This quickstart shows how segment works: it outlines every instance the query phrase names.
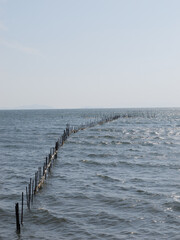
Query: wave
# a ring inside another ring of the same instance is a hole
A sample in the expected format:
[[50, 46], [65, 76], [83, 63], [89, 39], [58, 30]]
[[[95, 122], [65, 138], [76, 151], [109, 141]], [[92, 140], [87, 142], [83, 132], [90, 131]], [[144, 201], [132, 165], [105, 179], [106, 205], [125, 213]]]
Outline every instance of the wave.
[[110, 181], [113, 182], [121, 182], [121, 180], [117, 178], [112, 177], [107, 175], [100, 174], [96, 174], [96, 176], [103, 179], [104, 180]]
[[22, 143], [18, 143], [18, 145], [16, 144], [8, 144], [3, 146], [6, 150], [6, 148], [9, 149], [22, 149], [22, 145], [20, 145], [25, 143], [23, 141]]
[[[151, 168], [155, 168], [158, 169], [156, 168], [163, 169], [161, 168], [172, 169], [180, 169], [180, 164], [167, 163], [161, 162], [154, 162], [154, 163], [150, 161], [142, 162], [144, 161], [140, 162], [134, 161], [133, 156], [128, 158], [127, 157], [127, 161], [123, 160], [118, 160], [120, 161], [116, 162], [117, 166], [125, 165], [130, 167], [137, 168], [135, 167], [149, 168], [147, 169]], [[142, 158], [143, 160], [143, 157]], [[131, 161], [128, 161], [129, 160]]]
[[101, 141], [101, 143], [100, 141], [98, 145], [104, 145], [105, 146], [109, 144], [109, 143], [105, 141]]
[[131, 145], [133, 143], [129, 141], [112, 141], [111, 144], [114, 145], [121, 145], [119, 144], [126, 145]]
[[172, 194], [166, 203], [164, 203], [165, 209], [172, 210], [170, 211], [180, 212], [180, 195], [178, 194]]
[[101, 137], [104, 137], [102, 138], [109, 139], [115, 139], [117, 137], [110, 135], [106, 135]]
[[47, 225], [45, 224], [49, 225], [49, 224], [53, 225], [66, 222], [66, 223], [68, 222], [68, 218], [60, 217], [57, 216], [57, 214], [55, 214], [51, 211], [45, 208], [42, 207], [37, 209], [32, 209], [31, 212], [30, 212], [28, 217], [33, 223], [38, 224], [42, 224]]
[[117, 167], [117, 163], [115, 162], [102, 162], [90, 160], [87, 160], [83, 159], [85, 160], [81, 160], [79, 161], [85, 164], [99, 166], [104, 166], [113, 167]]
[[110, 154], [102, 154], [104, 153], [100, 154], [95, 154], [91, 153], [91, 154], [86, 155], [91, 158], [101, 158], [106, 159], [104, 158], [112, 157], [112, 155]]
[[116, 206], [123, 205], [123, 203], [126, 204], [127, 198], [121, 195], [113, 194], [115, 195], [111, 196], [108, 194], [97, 193], [97, 195], [96, 193], [94, 197], [96, 200], [97, 198], [99, 202], [107, 204], [112, 206]]
[[170, 200], [162, 205], [165, 207], [165, 210], [170, 210], [168, 211], [172, 210], [170, 211], [180, 212], [180, 196], [178, 195], [172, 195]]
[[4, 216], [2, 215], [6, 216], [7, 215], [7, 211], [4, 209], [0, 207], [0, 216]]

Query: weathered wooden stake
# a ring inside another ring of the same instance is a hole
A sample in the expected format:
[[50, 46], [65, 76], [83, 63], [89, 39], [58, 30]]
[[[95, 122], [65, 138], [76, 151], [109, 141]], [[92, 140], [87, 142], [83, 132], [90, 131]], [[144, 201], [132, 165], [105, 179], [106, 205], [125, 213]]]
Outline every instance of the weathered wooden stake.
[[29, 209], [30, 209], [31, 195], [31, 183], [32, 179], [30, 177], [29, 190]]
[[46, 169], [47, 167], [47, 160], [48, 160], [46, 156]]
[[34, 191], [34, 195], [36, 192], [37, 180], [37, 173], [35, 171], [35, 182]]
[[45, 163], [43, 166], [43, 175], [44, 177], [45, 169]]
[[59, 145], [58, 140], [55, 144], [55, 151], [57, 151], [59, 147]]
[[34, 190], [33, 192], [34, 186], [34, 180], [33, 178], [32, 185], [32, 197], [31, 200], [33, 204], [33, 198]]
[[16, 230], [17, 234], [20, 234], [20, 229], [19, 216], [19, 205], [17, 202], [15, 206], [16, 220]]
[[22, 194], [22, 199], [21, 212], [21, 225], [23, 225], [23, 199], [24, 201], [23, 197], [24, 199], [23, 195], [23, 191]]
[[41, 178], [41, 167], [38, 168], [39, 176], [39, 182]]
[[28, 196], [27, 185], [26, 188], [26, 194], [27, 206], [29, 209], [29, 205], [28, 200], [29, 200]]

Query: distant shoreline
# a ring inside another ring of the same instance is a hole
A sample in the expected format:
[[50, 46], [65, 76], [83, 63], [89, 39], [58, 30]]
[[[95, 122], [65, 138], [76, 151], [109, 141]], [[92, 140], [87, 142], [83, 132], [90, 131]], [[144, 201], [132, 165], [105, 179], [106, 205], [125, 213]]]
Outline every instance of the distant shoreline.
[[122, 110], [120, 109], [125, 110], [125, 109], [129, 110], [134, 109], [134, 110], [139, 109], [143, 109], [141, 110], [146, 109], [180, 109], [180, 107], [121, 107], [117, 108], [116, 106], [116, 108], [110, 107], [91, 107], [83, 108], [85, 107], [79, 108], [60, 108], [46, 107], [48, 108], [44, 107], [34, 108], [26, 107], [28, 108], [0, 108], [0, 111], [13, 111], [30, 110], [91, 110], [96, 109], [96, 110], [100, 109], [98, 110], [105, 109], [103, 110], [108, 109], [117, 109]]

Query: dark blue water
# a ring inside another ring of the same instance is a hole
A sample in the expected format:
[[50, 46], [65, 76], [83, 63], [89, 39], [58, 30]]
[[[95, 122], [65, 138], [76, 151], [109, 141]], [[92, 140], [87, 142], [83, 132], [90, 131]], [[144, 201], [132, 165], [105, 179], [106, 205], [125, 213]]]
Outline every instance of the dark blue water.
[[[99, 109], [94, 110], [45, 110], [11, 111], [0, 111], [0, 226], [0, 239], [55, 239], [90, 239], [94, 240], [99, 239], [180, 239], [179, 227], [180, 223], [180, 109]], [[57, 158], [43, 188], [35, 197], [33, 205], [29, 212], [25, 205], [24, 222], [20, 236], [16, 235], [14, 203], [21, 201], [21, 193], [25, 188], [38, 167], [42, 166], [46, 156], [64, 130], [67, 122], [74, 126], [100, 118], [104, 114], [118, 113], [122, 116], [117, 120], [80, 131], [70, 136], [64, 146], [59, 150]]]

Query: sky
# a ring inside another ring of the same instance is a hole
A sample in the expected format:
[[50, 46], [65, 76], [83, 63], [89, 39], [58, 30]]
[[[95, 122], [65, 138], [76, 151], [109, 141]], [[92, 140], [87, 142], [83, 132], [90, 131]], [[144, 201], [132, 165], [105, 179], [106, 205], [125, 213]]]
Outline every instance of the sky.
[[180, 107], [180, 0], [30, 0], [0, 0], [0, 109], [10, 109], [33, 106], [41, 106], [51, 108], [116, 108], [151, 107]]

